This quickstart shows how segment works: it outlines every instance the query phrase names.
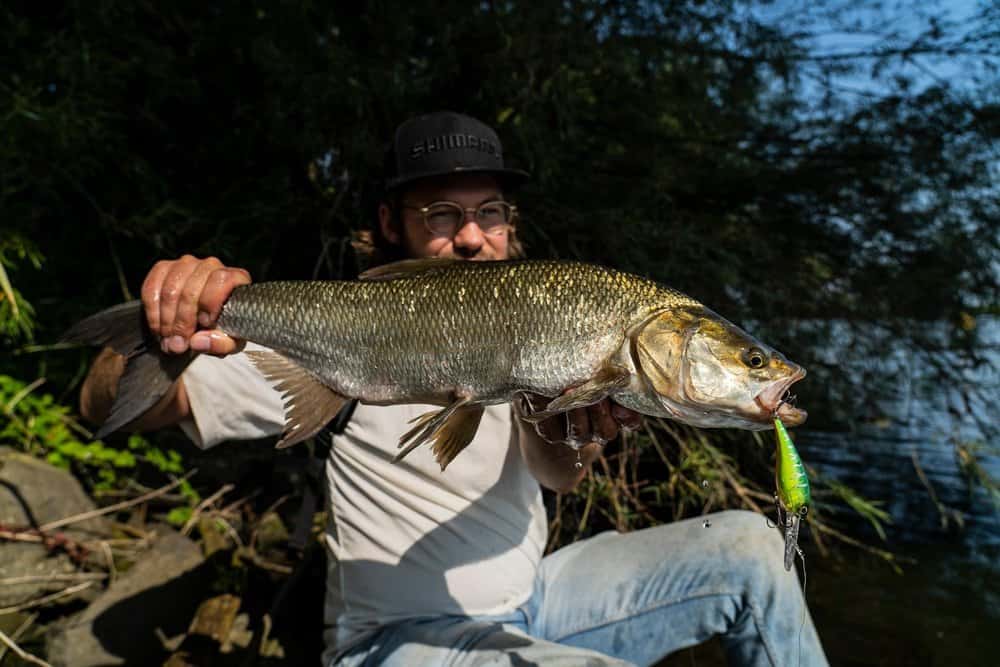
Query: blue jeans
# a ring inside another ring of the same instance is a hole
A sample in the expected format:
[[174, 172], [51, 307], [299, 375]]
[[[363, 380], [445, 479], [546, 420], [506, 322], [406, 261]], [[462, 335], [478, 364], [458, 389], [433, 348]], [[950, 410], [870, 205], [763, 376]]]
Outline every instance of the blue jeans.
[[543, 559], [531, 598], [509, 615], [482, 617], [447, 616], [415, 619], [387, 626], [333, 663], [341, 667], [447, 665], [571, 666], [650, 665], [672, 652], [701, 643], [714, 635], [719, 635], [731, 665], [786, 667], [828, 665], [802, 594], [797, 575], [783, 569], [783, 542], [777, 530], [768, 527], [764, 516], [744, 511], [730, 511], [625, 534], [606, 532], [559, 550]]

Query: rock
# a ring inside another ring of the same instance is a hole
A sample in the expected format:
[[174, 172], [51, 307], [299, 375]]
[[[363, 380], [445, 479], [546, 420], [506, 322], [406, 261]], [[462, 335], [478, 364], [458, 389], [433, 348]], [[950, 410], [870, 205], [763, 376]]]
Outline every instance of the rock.
[[209, 581], [211, 573], [196, 543], [165, 526], [158, 526], [156, 530], [158, 536], [151, 548], [84, 611], [53, 630], [48, 636], [48, 659], [54, 666], [91, 667], [107, 665], [160, 665], [169, 657], [163, 641], [184, 634]]
[[[0, 527], [6, 530], [19, 530], [93, 510], [96, 506], [72, 475], [41, 460], [6, 447], [0, 447]], [[62, 548], [49, 549], [40, 543], [0, 539], [0, 579], [25, 579], [24, 583], [0, 585], [0, 607], [16, 605], [65, 588], [75, 582], [64, 580], [45, 580], [53, 575], [66, 575], [77, 571], [78, 567]], [[55, 538], [69, 538], [69, 544], [110, 535], [108, 523], [104, 518], [92, 518], [53, 532]]]

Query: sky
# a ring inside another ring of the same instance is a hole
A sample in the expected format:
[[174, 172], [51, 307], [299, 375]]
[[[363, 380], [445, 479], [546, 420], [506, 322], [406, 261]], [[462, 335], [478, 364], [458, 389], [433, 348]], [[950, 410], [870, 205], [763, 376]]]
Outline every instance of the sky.
[[[984, 21], [982, 12], [989, 6], [977, 0], [926, 0], [919, 2], [864, 0], [848, 0], [807, 2], [788, 0], [776, 0], [768, 6], [755, 6], [749, 13], [756, 19], [802, 36], [802, 42], [813, 54], [826, 56], [905, 48], [912, 45], [928, 31], [932, 20], [937, 20], [948, 44], [992, 29], [994, 33], [990, 47], [994, 55], [972, 54], [916, 54], [908, 58], [893, 57], [877, 78], [873, 75], [876, 58], [859, 58], [846, 61], [857, 65], [853, 70], [833, 77], [832, 84], [847, 98], [885, 95], [885, 73], [906, 75], [919, 87], [943, 83], [949, 86], [955, 95], [961, 96], [982, 82], [1000, 82], [1000, 17], [1000, 10], [993, 8], [990, 18]], [[823, 88], [818, 67], [807, 67], [806, 89], [818, 93]], [[1000, 100], [1000, 83], [992, 83], [994, 93]]]

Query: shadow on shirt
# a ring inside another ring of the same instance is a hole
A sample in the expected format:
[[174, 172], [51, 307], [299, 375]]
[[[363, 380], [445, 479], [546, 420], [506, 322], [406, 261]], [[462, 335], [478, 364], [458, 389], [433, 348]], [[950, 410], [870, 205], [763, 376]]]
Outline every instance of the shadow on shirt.
[[[441, 648], [465, 652], [504, 652], [512, 665], [528, 667], [537, 664], [516, 653], [516, 649], [536, 644], [535, 640], [505, 629], [500, 622], [477, 620], [462, 614], [460, 602], [451, 595], [445, 575], [451, 570], [501, 555], [483, 550], [483, 530], [491, 530], [483, 522], [483, 516], [496, 516], [496, 504], [512, 502], [505, 494], [522, 492], [503, 488], [502, 475], [486, 492], [448, 520], [439, 524], [414, 542], [401, 556], [398, 564], [367, 560], [344, 561], [340, 563], [340, 580], [356, 590], [354, 597], [362, 595], [368, 582], [376, 582], [380, 590], [396, 585], [399, 596], [397, 610], [413, 617], [365, 632], [363, 639], [353, 643], [339, 655], [348, 658], [347, 664], [380, 664], [405, 645], [404, 654], [393, 656], [397, 659], [404, 658], [406, 664], [436, 664], [448, 656]], [[527, 508], [517, 523], [507, 522], [502, 539], [513, 544], [523, 543], [531, 525], [531, 516]], [[516, 441], [511, 441], [504, 464], [505, 471], [510, 466], [524, 466]], [[383, 450], [366, 447], [367, 452], [389, 461], [390, 455]], [[516, 483], [538, 485], [532, 477], [518, 479]], [[503, 576], [483, 566], [484, 576]], [[420, 582], [414, 586], [409, 580], [416, 572]], [[475, 456], [471, 446], [460, 456]], [[416, 611], [422, 608], [427, 610], [425, 616]]]

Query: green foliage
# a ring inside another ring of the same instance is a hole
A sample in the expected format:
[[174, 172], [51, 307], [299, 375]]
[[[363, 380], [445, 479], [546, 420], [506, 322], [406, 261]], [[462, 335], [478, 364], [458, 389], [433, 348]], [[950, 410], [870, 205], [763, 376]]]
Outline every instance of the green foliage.
[[882, 540], [886, 541], [886, 535], [883, 523], [892, 523], [892, 518], [887, 512], [879, 507], [884, 502], [863, 498], [853, 489], [835, 480], [816, 477], [818, 481], [823, 484], [833, 492], [834, 496], [845, 503], [862, 517], [868, 521]]
[[[163, 449], [138, 434], [130, 435], [123, 450], [92, 439], [90, 432], [77, 421], [71, 409], [57, 401], [53, 395], [36, 391], [46, 380], [41, 378], [29, 384], [3, 373], [0, 377], [0, 408], [3, 416], [0, 445], [7, 445], [43, 458], [53, 465], [72, 471], [94, 492], [123, 488], [136, 472], [140, 462], [162, 474], [181, 474], [184, 470], [181, 455], [174, 449]], [[0, 336], [10, 343], [16, 340], [32, 341], [35, 327], [34, 309], [11, 283], [7, 273], [27, 264], [40, 271], [44, 258], [34, 243], [22, 235], [15, 233], [0, 239]], [[179, 491], [192, 505], [198, 502], [199, 496], [185, 479]]]
[[165, 517], [167, 522], [172, 525], [179, 528], [186, 524], [193, 514], [193, 508], [189, 506], [172, 508]]
[[[138, 434], [131, 434], [123, 450], [92, 439], [90, 433], [75, 420], [69, 407], [59, 404], [51, 394], [36, 391], [43, 380], [28, 384], [6, 375], [0, 375], [0, 406], [3, 416], [0, 443], [43, 458], [53, 465], [70, 470], [94, 492], [123, 488], [138, 472], [137, 468], [141, 463], [161, 474], [182, 474], [184, 470], [181, 454], [171, 449], [164, 450]], [[180, 493], [194, 505], [199, 499], [197, 492], [185, 481], [180, 487]]]

